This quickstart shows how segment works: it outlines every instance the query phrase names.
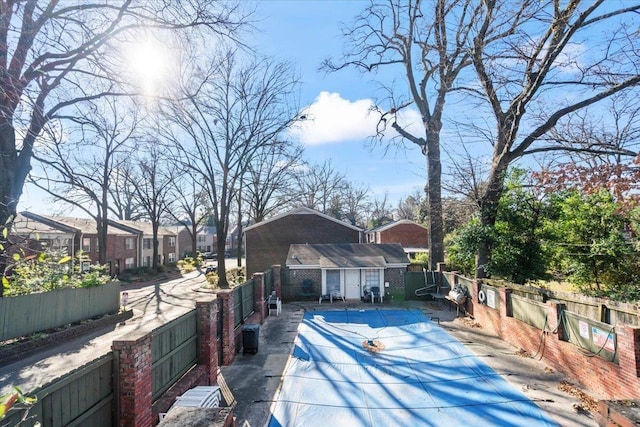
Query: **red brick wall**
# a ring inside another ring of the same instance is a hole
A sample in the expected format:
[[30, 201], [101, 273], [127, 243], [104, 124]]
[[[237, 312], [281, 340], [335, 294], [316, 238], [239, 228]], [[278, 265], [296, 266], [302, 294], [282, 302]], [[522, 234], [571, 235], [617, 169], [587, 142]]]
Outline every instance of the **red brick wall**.
[[292, 214], [264, 224], [258, 227], [246, 231], [246, 257], [247, 277], [251, 277], [255, 273], [265, 271], [275, 264], [285, 265], [290, 244], [360, 243], [360, 231], [351, 228], [346, 224], [342, 224], [314, 214]]
[[[136, 236], [121, 236], [109, 235], [107, 242], [107, 261], [113, 261], [113, 267], [115, 270], [115, 261], [117, 260], [119, 264], [119, 269], [121, 273], [126, 269], [126, 258], [134, 258], [136, 265], [139, 265], [139, 260], [137, 260], [137, 248], [138, 240]], [[130, 237], [133, 241], [133, 249], [126, 249], [126, 239]]]
[[623, 324], [615, 325], [619, 363], [615, 364], [597, 356], [592, 357], [582, 352], [574, 344], [561, 340], [562, 330], [557, 323], [558, 304], [552, 300], [547, 302], [548, 314], [548, 329], [555, 332], [544, 332], [521, 321], [507, 316], [506, 298], [509, 290], [505, 288], [499, 288], [499, 305], [496, 310], [477, 302], [478, 285], [474, 282], [473, 303], [473, 314], [476, 321], [486, 330], [499, 336], [505, 341], [543, 360], [555, 369], [565, 374], [571, 379], [604, 398], [613, 399], [640, 399], [640, 328]]
[[398, 224], [385, 230], [378, 232], [379, 236], [377, 243], [385, 244], [388, 243], [399, 243], [403, 245], [403, 247], [428, 247], [428, 230], [416, 224]]

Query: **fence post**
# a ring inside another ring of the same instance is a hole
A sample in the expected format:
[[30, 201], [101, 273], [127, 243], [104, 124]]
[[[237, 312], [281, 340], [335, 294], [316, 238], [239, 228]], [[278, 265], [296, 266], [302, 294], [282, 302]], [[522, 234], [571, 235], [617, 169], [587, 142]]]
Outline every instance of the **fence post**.
[[273, 286], [276, 292], [276, 296], [282, 299], [282, 290], [281, 269], [281, 265], [274, 265], [272, 266], [273, 274]]
[[204, 365], [207, 373], [207, 377], [208, 385], [212, 385], [217, 383], [218, 360], [217, 335], [217, 323], [218, 319], [217, 306], [217, 300], [212, 301], [197, 301], [196, 306], [198, 315], [199, 331], [199, 364]]
[[259, 320], [260, 324], [263, 324], [265, 319], [265, 292], [264, 277], [264, 273], [253, 273], [254, 295], [254, 309], [259, 315]]
[[555, 331], [558, 340], [563, 340], [565, 339], [562, 315], [565, 315], [561, 312], [566, 308], [566, 305], [550, 299], [547, 303], [547, 325], [550, 331]]
[[623, 376], [635, 380], [640, 376], [640, 328], [630, 325], [625, 324], [616, 327], [616, 335], [619, 358], [619, 363]]
[[222, 331], [222, 349], [223, 355], [222, 359], [224, 365], [228, 365], [232, 364], [235, 358], [236, 351], [235, 340], [234, 294], [233, 290], [225, 290], [218, 293], [217, 296], [222, 299], [222, 320], [223, 324]]
[[152, 409], [152, 355], [151, 334], [147, 334], [135, 340], [119, 340], [113, 341], [112, 346], [117, 364], [116, 381], [118, 385], [118, 391], [117, 395], [118, 403], [117, 425], [121, 427], [150, 427], [154, 425]]

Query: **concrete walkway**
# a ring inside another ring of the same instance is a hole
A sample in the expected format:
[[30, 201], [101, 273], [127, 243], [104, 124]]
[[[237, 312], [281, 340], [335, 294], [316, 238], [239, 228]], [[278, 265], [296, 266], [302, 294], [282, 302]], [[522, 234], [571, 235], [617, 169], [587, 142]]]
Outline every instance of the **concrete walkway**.
[[[334, 302], [333, 304], [301, 303], [283, 304], [282, 314], [278, 316], [269, 316], [259, 330], [259, 351], [256, 355], [239, 353], [233, 365], [221, 367], [221, 373], [238, 403], [234, 411], [238, 427], [262, 427], [268, 423], [271, 405], [278, 391], [284, 370], [292, 349], [298, 326], [302, 320], [305, 311], [353, 308], [372, 308], [371, 304], [363, 304]], [[575, 411], [573, 406], [580, 403], [576, 398], [558, 389], [560, 382], [566, 379], [563, 375], [547, 367], [543, 362], [519, 355], [518, 350], [478, 328], [471, 326], [460, 318], [456, 319], [456, 312], [430, 303], [418, 302], [393, 304], [394, 308], [416, 308], [434, 320], [439, 319], [440, 325], [518, 389], [533, 400], [561, 426], [572, 427], [597, 426], [589, 412]], [[381, 306], [376, 304], [374, 308], [391, 307], [389, 303]]]

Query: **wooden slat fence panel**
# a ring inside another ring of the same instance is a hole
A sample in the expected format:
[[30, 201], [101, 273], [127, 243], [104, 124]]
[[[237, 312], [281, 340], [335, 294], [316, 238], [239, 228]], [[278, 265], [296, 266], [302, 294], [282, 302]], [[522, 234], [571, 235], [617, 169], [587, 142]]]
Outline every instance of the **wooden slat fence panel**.
[[194, 309], [169, 323], [157, 329], [152, 332], [152, 399], [156, 400], [180, 377], [190, 369], [197, 364], [198, 345], [197, 322], [197, 311]]
[[589, 352], [593, 355], [597, 355], [611, 362], [618, 363], [618, 355], [616, 351], [617, 343], [615, 329], [610, 324], [599, 322], [576, 313], [571, 312], [567, 310], [562, 310], [561, 315], [561, 320], [564, 332], [565, 339], [575, 345]]
[[120, 282], [111, 282], [104, 285], [88, 288], [62, 289], [50, 292], [39, 293], [5, 298], [0, 298], [0, 342], [91, 318], [105, 314], [118, 312], [120, 305]]
[[[33, 427], [39, 421], [43, 427], [79, 426], [96, 427], [111, 427], [114, 423], [113, 409], [114, 405], [113, 362], [113, 352], [106, 355], [30, 393], [38, 398], [37, 402], [29, 411], [29, 419], [20, 427]], [[6, 419], [2, 421], [2, 425], [16, 426], [25, 412], [12, 409]]]
[[[437, 284], [439, 273], [434, 271], [419, 271], [421, 272], [413, 271], [407, 271], [405, 274], [405, 300], [425, 300], [428, 298], [426, 292], [422, 293], [421, 296], [416, 296], [415, 291], [430, 285]], [[435, 292], [435, 289], [431, 292]]]
[[254, 296], [254, 280], [250, 278], [247, 282], [233, 289], [234, 295], [234, 320], [235, 322], [234, 327], [238, 327], [245, 320], [255, 311]]
[[548, 309], [546, 305], [517, 295], [509, 294], [511, 311], [511, 316], [541, 330], [548, 330], [547, 317], [548, 313]]

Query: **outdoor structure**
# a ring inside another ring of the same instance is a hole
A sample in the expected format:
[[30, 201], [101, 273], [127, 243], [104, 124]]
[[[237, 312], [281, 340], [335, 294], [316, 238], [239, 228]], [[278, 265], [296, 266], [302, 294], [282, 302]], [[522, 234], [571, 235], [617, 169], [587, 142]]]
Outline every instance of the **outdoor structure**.
[[245, 241], [247, 277], [251, 277], [254, 273], [265, 271], [275, 264], [284, 265], [286, 261], [290, 245], [295, 244], [356, 243], [360, 243], [363, 230], [357, 227], [309, 208], [301, 207], [250, 226], [244, 229]]
[[[31, 252], [40, 251], [48, 247], [61, 250], [75, 258], [76, 254], [82, 251], [87, 263], [94, 264], [98, 262], [98, 236], [96, 223], [93, 219], [58, 216], [47, 216], [24, 211], [20, 214], [12, 229], [12, 234], [20, 237], [22, 246], [30, 248]], [[138, 221], [129, 221], [109, 220], [109, 226], [107, 230], [106, 261], [109, 274], [116, 275], [125, 270], [142, 266], [150, 266], [153, 249], [153, 242], [151, 224]], [[159, 264], [165, 264], [177, 261], [178, 246], [176, 233], [166, 227], [160, 227], [158, 237], [159, 243], [158, 248]]]
[[401, 243], [406, 253], [412, 258], [416, 253], [428, 252], [428, 248], [429, 232], [428, 228], [413, 221], [405, 219], [394, 221], [366, 231], [366, 242], [378, 244], [393, 243]]
[[[153, 253], [153, 231], [151, 223], [139, 221], [115, 220], [109, 220], [110, 228], [113, 227], [129, 231], [137, 234], [139, 251], [138, 256], [139, 262], [138, 266], [145, 266], [149, 267], [153, 265], [152, 259]], [[177, 253], [179, 252], [177, 234], [169, 228], [160, 226], [158, 230], [158, 265], [177, 262]]]
[[[92, 219], [61, 216], [47, 216], [25, 211], [21, 213], [22, 217], [29, 219], [31, 225], [38, 223], [50, 228], [73, 233], [73, 238], [68, 242], [62, 240], [59, 247], [57, 240], [52, 242], [51, 248], [64, 247], [66, 243], [72, 242], [66, 252], [74, 258], [82, 250], [86, 265], [98, 263], [98, 236], [96, 222]], [[107, 251], [106, 255], [107, 269], [110, 275], [115, 275], [127, 268], [135, 268], [138, 257], [139, 247], [138, 236], [135, 231], [114, 227], [108, 227], [107, 236]], [[31, 234], [31, 239], [36, 241], [43, 237], [39, 232]], [[88, 267], [82, 266], [83, 269]]]
[[47, 222], [42, 222], [19, 213], [16, 217], [12, 224], [9, 241], [13, 243], [8, 249], [10, 255], [19, 252], [24, 256], [36, 255], [48, 248], [61, 252], [61, 254], [69, 255], [73, 257], [75, 248], [74, 241], [76, 236], [77, 230], [62, 224], [53, 225]]
[[371, 296], [372, 288], [378, 288], [383, 296], [391, 294], [392, 289], [404, 289], [405, 283], [404, 275], [409, 262], [401, 244], [350, 244], [291, 244], [287, 255], [286, 266], [289, 272], [288, 285], [282, 291], [284, 300], [302, 297], [314, 297], [329, 296], [330, 299], [341, 298], [360, 300]]

